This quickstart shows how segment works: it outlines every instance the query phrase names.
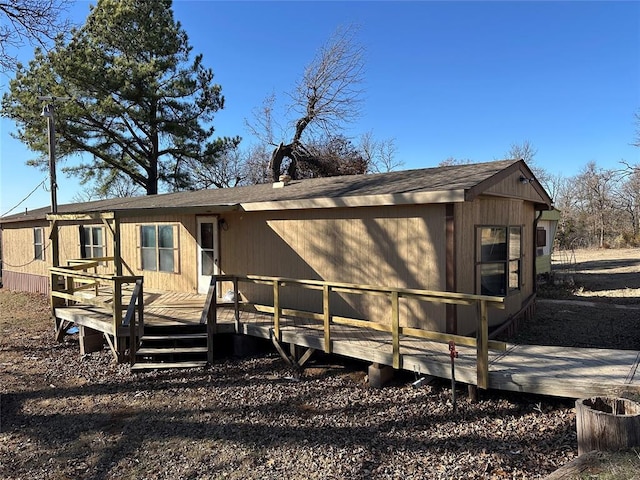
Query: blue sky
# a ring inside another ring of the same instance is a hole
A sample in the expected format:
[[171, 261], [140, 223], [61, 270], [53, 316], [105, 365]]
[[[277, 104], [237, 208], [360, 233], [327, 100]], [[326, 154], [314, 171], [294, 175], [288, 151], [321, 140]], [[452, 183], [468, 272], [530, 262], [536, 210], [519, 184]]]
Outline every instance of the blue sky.
[[[271, 92], [282, 102], [312, 58], [339, 25], [359, 24], [358, 39], [366, 49], [366, 77], [363, 113], [357, 124], [351, 125], [346, 133], [354, 137], [371, 130], [377, 139], [395, 139], [398, 160], [403, 160], [405, 169], [434, 166], [448, 157], [482, 162], [503, 158], [511, 145], [529, 140], [537, 150], [536, 164], [554, 174], [575, 175], [591, 160], [603, 168], [618, 168], [621, 160], [640, 163], [640, 148], [629, 145], [636, 139], [635, 113], [640, 111], [640, 2], [452, 2], [227, 2], [176, 0], [173, 12], [188, 34], [195, 53], [203, 53], [205, 64], [213, 69], [226, 100], [225, 109], [217, 114], [214, 123], [218, 135], [241, 135], [247, 145], [253, 141], [243, 123]], [[0, 215], [12, 208], [46, 178], [46, 174], [23, 163], [35, 155], [9, 136], [15, 125], [3, 118], [0, 124]], [[59, 173], [58, 203], [70, 203], [80, 187], [76, 179], [67, 179]], [[40, 187], [12, 213], [50, 204], [50, 193]], [[89, 2], [78, 1], [69, 13], [73, 21], [81, 25], [89, 10]], [[19, 53], [23, 62], [31, 58], [30, 46]], [[0, 79], [1, 90], [7, 89], [8, 79]]]

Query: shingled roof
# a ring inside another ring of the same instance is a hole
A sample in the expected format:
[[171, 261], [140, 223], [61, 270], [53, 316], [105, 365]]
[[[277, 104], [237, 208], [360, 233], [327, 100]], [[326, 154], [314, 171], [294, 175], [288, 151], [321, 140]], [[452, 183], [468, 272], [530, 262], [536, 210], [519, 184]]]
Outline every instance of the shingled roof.
[[[256, 185], [230, 188], [180, 192], [147, 196], [118, 198], [58, 206], [58, 214], [79, 214], [93, 212], [113, 212], [125, 215], [130, 212], [153, 214], [184, 210], [206, 213], [212, 213], [234, 209], [247, 211], [264, 210], [284, 210], [293, 209], [451, 202], [471, 200], [509, 174], [517, 170], [531, 172], [522, 160], [504, 160], [493, 162], [399, 171], [377, 174], [354, 175], [298, 180], [292, 181], [282, 188], [276, 188], [271, 184]], [[46, 218], [51, 208], [46, 207], [1, 218], [0, 223], [19, 222]], [[545, 191], [535, 182], [542, 198], [550, 200]]]

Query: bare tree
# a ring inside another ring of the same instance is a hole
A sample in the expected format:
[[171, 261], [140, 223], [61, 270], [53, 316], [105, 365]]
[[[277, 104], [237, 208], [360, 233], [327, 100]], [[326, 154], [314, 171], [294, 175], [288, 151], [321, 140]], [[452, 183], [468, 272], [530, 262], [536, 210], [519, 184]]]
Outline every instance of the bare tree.
[[316, 159], [313, 163], [305, 162], [301, 162], [298, 166], [299, 173], [302, 178], [307, 178], [363, 174], [368, 172], [370, 166], [367, 160], [358, 146], [354, 145], [350, 140], [340, 135], [328, 138], [324, 137], [318, 140], [308, 140], [306, 147], [311, 157]]
[[558, 197], [565, 187], [565, 183], [567, 182], [567, 178], [560, 174], [546, 174], [546, 180], [544, 185], [545, 189], [556, 205], [558, 207]]
[[228, 147], [215, 155], [198, 159], [185, 159], [186, 165], [185, 170], [189, 173], [191, 188], [195, 190], [214, 188], [224, 188], [233, 187], [241, 184], [245, 178], [244, 167], [246, 161], [245, 156], [242, 151], [238, 148], [239, 142], [230, 147]]
[[[100, 187], [97, 188], [93, 186], [77, 192], [72, 198], [72, 202], [77, 203], [87, 202], [95, 200], [114, 198], [134, 197], [144, 195], [144, 191], [137, 185], [117, 172], [100, 173]], [[105, 178], [108, 174], [109, 178]], [[81, 184], [86, 185], [86, 182]]]
[[261, 106], [253, 110], [253, 121], [245, 120], [245, 125], [249, 132], [261, 142], [266, 145], [276, 146], [274, 128], [278, 128], [279, 130], [283, 130], [280, 125], [276, 124], [274, 117], [274, 112], [276, 101], [276, 94], [273, 92], [265, 98]]
[[614, 193], [614, 207], [622, 212], [626, 220], [623, 224], [621, 233], [625, 242], [634, 246], [640, 245], [640, 169], [622, 177], [622, 181]]
[[[620, 162], [623, 166], [621, 172], [623, 176], [635, 175], [640, 173], [640, 163], [633, 164], [627, 161], [623, 160]], [[633, 143], [631, 145], [638, 147], [640, 147], [640, 110], [634, 114], [636, 126], [636, 136]]]
[[535, 162], [534, 158], [537, 153], [537, 150], [529, 140], [524, 140], [521, 144], [513, 143], [507, 153], [506, 156], [513, 159], [524, 160], [528, 164]]
[[460, 165], [466, 165], [474, 163], [471, 159], [457, 159], [454, 157], [449, 157], [444, 160], [440, 162], [439, 162], [438, 166], [441, 167]]
[[27, 44], [45, 47], [48, 41], [53, 41], [57, 36], [70, 30], [70, 23], [64, 16], [70, 5], [70, 0], [12, 0], [8, 1], [0, 1], [0, 69], [4, 72], [14, 70], [18, 62], [16, 55], [11, 53], [11, 49], [17, 49]]
[[[278, 143], [271, 156], [270, 165], [272, 177], [275, 181], [283, 172], [283, 165], [291, 178], [297, 178], [299, 163], [304, 162], [313, 167], [319, 165], [319, 160], [308, 147], [309, 139], [324, 137], [328, 139], [335, 137], [343, 126], [357, 118], [360, 113], [362, 98], [361, 84], [364, 78], [364, 48], [355, 41], [355, 27], [338, 28], [327, 44], [321, 48], [315, 58], [306, 68], [290, 97], [289, 111], [295, 114], [296, 119], [293, 123], [293, 134], [287, 141], [283, 140]], [[261, 120], [257, 121], [250, 129], [264, 132], [262, 137], [275, 146], [271, 115], [274, 98], [272, 95], [263, 106]], [[284, 164], [285, 158], [289, 160], [288, 165]]]
[[612, 213], [612, 196], [616, 180], [616, 172], [598, 168], [595, 162], [589, 162], [581, 174], [576, 179], [576, 183], [580, 188], [577, 193], [584, 213], [588, 215], [588, 220], [590, 224], [591, 222], [593, 235], [597, 238], [597, 246], [601, 248], [605, 247], [605, 239], [610, 230], [609, 227], [614, 217]]
[[388, 172], [400, 169], [404, 165], [403, 161], [396, 159], [396, 155], [397, 149], [394, 138], [382, 140], [377, 140], [373, 137], [373, 133], [370, 131], [361, 136], [360, 141], [360, 150], [368, 165], [368, 171], [376, 173], [381, 173]]
[[252, 185], [266, 183], [270, 181], [271, 177], [270, 163], [271, 153], [269, 148], [264, 144], [259, 144], [250, 148], [245, 157], [245, 161], [243, 167], [243, 176], [242, 183]]
[[538, 152], [537, 148], [528, 140], [525, 140], [520, 143], [513, 143], [507, 152], [505, 157], [513, 159], [524, 160], [532, 171], [537, 179], [547, 191], [552, 190], [551, 182], [553, 181], [550, 174], [536, 163], [535, 157]]

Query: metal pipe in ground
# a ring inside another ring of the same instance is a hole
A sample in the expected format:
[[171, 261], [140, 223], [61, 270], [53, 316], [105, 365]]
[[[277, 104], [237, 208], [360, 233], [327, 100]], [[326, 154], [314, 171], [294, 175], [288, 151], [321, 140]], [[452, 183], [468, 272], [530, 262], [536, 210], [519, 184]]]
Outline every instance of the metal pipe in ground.
[[455, 348], [455, 343], [452, 339], [449, 343], [449, 348], [451, 363], [451, 373], [452, 395], [452, 400], [453, 412], [455, 413], [457, 409], [456, 398], [456, 391], [455, 368], [455, 358], [458, 358], [458, 352]]

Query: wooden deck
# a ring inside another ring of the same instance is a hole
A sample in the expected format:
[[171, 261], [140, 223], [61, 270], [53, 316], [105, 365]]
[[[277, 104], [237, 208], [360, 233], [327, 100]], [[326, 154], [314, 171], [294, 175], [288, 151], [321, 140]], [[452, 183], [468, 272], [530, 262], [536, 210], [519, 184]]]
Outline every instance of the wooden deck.
[[[489, 388], [554, 396], [578, 398], [600, 395], [618, 395], [624, 392], [640, 392], [640, 352], [636, 351], [509, 344], [505, 352], [490, 352], [489, 367]], [[388, 365], [392, 364], [392, 340], [390, 334], [345, 326], [334, 328], [332, 349], [333, 353]], [[451, 379], [451, 368], [448, 344], [403, 337], [401, 344], [402, 369], [428, 375]], [[311, 325], [307, 320], [285, 318], [281, 329], [283, 342], [323, 350], [322, 325]], [[455, 380], [469, 384], [476, 384], [476, 351], [473, 347], [456, 346], [460, 356], [455, 360]], [[263, 314], [243, 312], [240, 320], [242, 333], [269, 339], [272, 325], [272, 316]], [[233, 309], [219, 309], [219, 322], [228, 323], [233, 321]]]
[[[148, 325], [159, 326], [189, 325], [199, 322], [205, 301], [206, 295], [173, 292], [144, 292], [144, 323]], [[102, 308], [90, 305], [78, 304], [76, 305], [56, 308], [56, 316], [64, 320], [73, 321], [104, 332], [111, 333], [112, 328], [106, 324], [112, 323], [110, 317]], [[103, 288], [99, 293], [98, 298], [109, 298], [113, 293]]]
[[[626, 391], [640, 393], [640, 352], [636, 351], [509, 344], [507, 350], [500, 352], [489, 351], [489, 388], [565, 397], [580, 398], [598, 395], [619, 395]], [[336, 324], [331, 331], [331, 353], [387, 365], [393, 364], [392, 333]], [[186, 325], [200, 322], [205, 295], [145, 292], [144, 321], [146, 325]], [[450, 379], [451, 368], [448, 344], [403, 336], [400, 343], [401, 369], [424, 375], [429, 375]], [[286, 316], [280, 318], [281, 342], [324, 351], [323, 324], [319, 321]], [[273, 315], [243, 309], [240, 313], [238, 333], [268, 339], [273, 337]], [[459, 356], [455, 361], [455, 375], [458, 382], [475, 385], [477, 381], [476, 348], [457, 345]], [[94, 307], [77, 305], [56, 309], [56, 314], [65, 319], [84, 317], [83, 324], [102, 321], [109, 322], [109, 315]], [[219, 305], [217, 311], [217, 333], [236, 332], [234, 308]]]

